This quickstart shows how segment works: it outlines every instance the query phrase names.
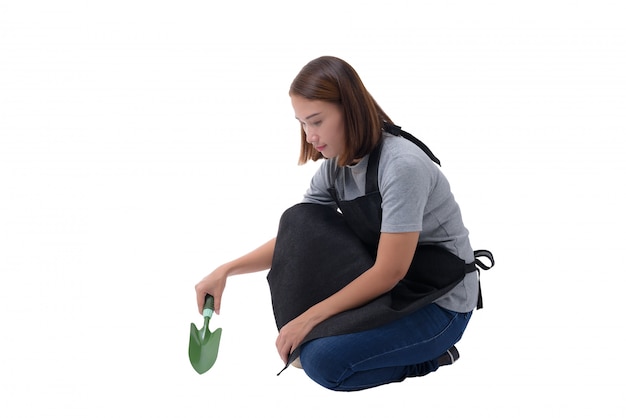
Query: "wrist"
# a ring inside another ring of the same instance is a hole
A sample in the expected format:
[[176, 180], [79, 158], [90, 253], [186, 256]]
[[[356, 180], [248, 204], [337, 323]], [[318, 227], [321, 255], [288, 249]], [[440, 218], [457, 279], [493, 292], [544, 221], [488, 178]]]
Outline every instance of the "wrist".
[[324, 310], [323, 301], [309, 308], [305, 313], [307, 322], [308, 324], [309, 322], [311, 329], [317, 325], [327, 319], [331, 315], [327, 315], [325, 308]]

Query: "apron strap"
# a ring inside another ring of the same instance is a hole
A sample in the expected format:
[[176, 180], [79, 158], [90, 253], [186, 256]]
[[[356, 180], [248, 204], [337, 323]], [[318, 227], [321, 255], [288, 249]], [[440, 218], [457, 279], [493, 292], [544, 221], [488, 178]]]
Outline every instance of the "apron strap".
[[372, 193], [379, 191], [378, 186], [378, 173], [379, 161], [382, 147], [384, 141], [380, 140], [378, 144], [370, 154], [369, 159], [367, 164], [366, 181], [366, 195]]
[[[480, 280], [480, 269], [485, 270], [485, 271], [491, 269], [495, 264], [495, 262], [492, 253], [488, 250], [480, 249], [482, 250], [475, 250], [474, 253], [475, 261], [471, 263], [466, 264], [466, 273], [477, 271], [478, 275], [478, 283], [479, 289], [477, 306], [477, 310], [482, 309], [483, 307], [483, 302], [481, 285]], [[486, 257], [490, 261], [490, 265], [487, 265], [480, 260], [479, 261], [479, 257]]]
[[[374, 150], [370, 154], [366, 176], [366, 194], [372, 193], [378, 191], [378, 169], [381, 150], [384, 141], [381, 140]], [[402, 130], [401, 127], [387, 122], [383, 122], [383, 130], [395, 136], [400, 136], [412, 142], [425, 152], [432, 161], [441, 166], [440, 161], [424, 143], [409, 133]]]
[[427, 154], [432, 161], [441, 166], [440, 160], [436, 157], [430, 149], [421, 141], [409, 133], [402, 130], [400, 126], [394, 125], [388, 122], [384, 122], [383, 129], [387, 132], [393, 135], [397, 136], [401, 136], [409, 140], [415, 144]]

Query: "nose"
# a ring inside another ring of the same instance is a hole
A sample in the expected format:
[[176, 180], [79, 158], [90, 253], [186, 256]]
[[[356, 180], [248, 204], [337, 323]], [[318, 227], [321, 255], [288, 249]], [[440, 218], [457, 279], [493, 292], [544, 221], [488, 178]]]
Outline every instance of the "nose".
[[306, 137], [306, 141], [309, 143], [315, 143], [319, 141], [319, 137], [315, 131], [310, 127], [303, 127]]

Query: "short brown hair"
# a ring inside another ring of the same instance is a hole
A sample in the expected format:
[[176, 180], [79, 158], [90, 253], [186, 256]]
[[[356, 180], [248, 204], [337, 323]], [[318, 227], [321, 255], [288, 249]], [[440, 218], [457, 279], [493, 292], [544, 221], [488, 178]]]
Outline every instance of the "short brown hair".
[[[292, 82], [289, 92], [290, 96], [297, 95], [310, 100], [321, 100], [337, 104], [342, 108], [345, 128], [345, 154], [338, 156], [338, 165], [344, 166], [371, 153], [382, 137], [383, 122], [393, 123], [366, 89], [356, 71], [346, 62], [338, 58], [329, 56], [322, 56], [310, 62], [304, 66]], [[316, 161], [324, 156], [306, 141], [306, 134], [301, 127], [301, 148], [299, 160], [299, 164], [303, 164], [310, 160]]]

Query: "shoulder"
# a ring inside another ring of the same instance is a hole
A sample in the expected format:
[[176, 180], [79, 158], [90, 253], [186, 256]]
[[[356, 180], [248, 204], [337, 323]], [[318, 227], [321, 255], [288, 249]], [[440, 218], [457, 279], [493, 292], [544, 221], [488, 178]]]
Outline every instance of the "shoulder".
[[380, 167], [384, 170], [389, 168], [403, 170], [425, 173], [429, 172], [434, 174], [438, 171], [437, 167], [423, 151], [415, 144], [409, 140], [402, 137], [392, 135], [386, 133], [383, 137], [383, 141], [380, 159]]

